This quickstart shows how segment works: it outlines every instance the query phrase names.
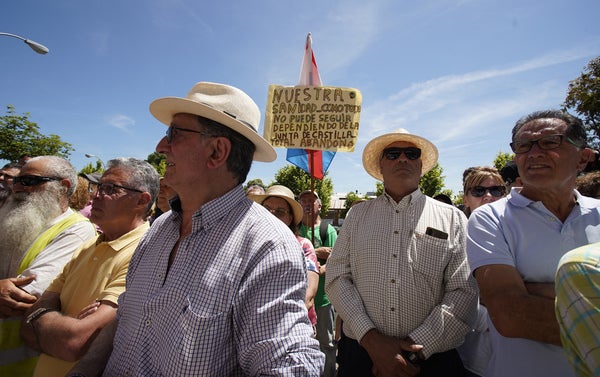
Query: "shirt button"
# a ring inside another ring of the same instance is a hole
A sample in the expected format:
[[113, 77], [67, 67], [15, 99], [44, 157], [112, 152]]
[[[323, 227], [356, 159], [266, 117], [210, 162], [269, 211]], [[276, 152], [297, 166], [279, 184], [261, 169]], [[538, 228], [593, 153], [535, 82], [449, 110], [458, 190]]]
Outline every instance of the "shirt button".
[[398, 209], [394, 212], [399, 213], [400, 213], [400, 211]]
[[397, 258], [397, 254], [393, 254], [393, 258]]
[[395, 308], [393, 307], [389, 309], [393, 312], [395, 311]]
[[145, 326], [150, 326], [151, 322], [150, 318], [149, 320], [148, 318], [145, 323], [147, 325]]
[[396, 282], [395, 279], [391, 279], [391, 283], [395, 283]]
[[399, 231], [395, 230], [397, 231], [394, 231], [394, 234], [399, 234]]

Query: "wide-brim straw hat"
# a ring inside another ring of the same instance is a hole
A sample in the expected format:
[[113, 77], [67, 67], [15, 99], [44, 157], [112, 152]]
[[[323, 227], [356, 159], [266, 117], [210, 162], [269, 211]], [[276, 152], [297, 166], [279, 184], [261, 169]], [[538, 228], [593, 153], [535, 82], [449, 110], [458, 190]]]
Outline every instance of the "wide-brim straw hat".
[[263, 138], [259, 135], [258, 130], [260, 122], [260, 110], [254, 101], [245, 93], [239, 89], [228, 85], [208, 82], [199, 82], [193, 86], [185, 98], [177, 97], [167, 97], [156, 99], [150, 105], [150, 111], [154, 117], [165, 125], [170, 126], [173, 116], [179, 113], [187, 113], [202, 116], [228, 127], [249, 139], [256, 147], [253, 159], [257, 161], [268, 162], [274, 161], [277, 155], [273, 147]]
[[294, 224], [298, 224], [302, 220], [303, 214], [303, 209], [301, 205], [295, 200], [293, 192], [285, 186], [279, 185], [273, 185], [266, 190], [265, 194], [261, 195], [256, 195], [252, 194], [248, 195], [249, 198], [262, 205], [263, 202], [269, 197], [278, 197], [284, 199], [289, 204], [291, 209], [292, 209]]
[[433, 168], [437, 162], [438, 158], [438, 151], [435, 145], [425, 138], [411, 134], [406, 129], [399, 129], [390, 133], [379, 136], [373, 139], [365, 146], [362, 157], [363, 165], [368, 174], [380, 181], [384, 181], [380, 168], [380, 161], [384, 149], [389, 145], [395, 142], [407, 142], [412, 144], [422, 150], [421, 154], [422, 166], [421, 177]]

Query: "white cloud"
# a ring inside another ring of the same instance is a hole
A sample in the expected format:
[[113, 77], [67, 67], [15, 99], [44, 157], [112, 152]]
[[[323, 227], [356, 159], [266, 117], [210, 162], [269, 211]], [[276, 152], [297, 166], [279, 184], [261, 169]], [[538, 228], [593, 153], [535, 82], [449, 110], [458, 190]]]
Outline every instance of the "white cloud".
[[111, 116], [108, 120], [108, 123], [112, 126], [129, 133], [131, 132], [131, 128], [134, 124], [135, 126], [135, 120], [125, 115], [119, 114]]

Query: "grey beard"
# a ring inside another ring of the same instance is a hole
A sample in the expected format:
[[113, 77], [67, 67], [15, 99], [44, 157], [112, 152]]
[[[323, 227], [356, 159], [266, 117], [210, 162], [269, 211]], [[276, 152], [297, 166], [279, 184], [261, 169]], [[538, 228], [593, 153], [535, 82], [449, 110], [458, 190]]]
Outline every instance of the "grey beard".
[[49, 183], [47, 189], [41, 192], [25, 193], [13, 193], [9, 196], [0, 210], [0, 279], [15, 277], [19, 266], [26, 252], [38, 236], [49, 227], [50, 222], [62, 213], [59, 202], [60, 192], [60, 187], [52, 187]]

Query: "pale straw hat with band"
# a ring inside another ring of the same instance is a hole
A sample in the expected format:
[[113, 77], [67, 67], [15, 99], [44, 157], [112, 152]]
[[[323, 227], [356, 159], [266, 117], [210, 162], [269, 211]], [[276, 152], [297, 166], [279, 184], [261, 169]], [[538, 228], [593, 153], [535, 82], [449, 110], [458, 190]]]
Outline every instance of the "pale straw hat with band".
[[383, 150], [391, 144], [395, 142], [407, 142], [412, 144], [421, 150], [422, 170], [421, 177], [433, 168], [437, 162], [438, 158], [438, 151], [435, 145], [425, 138], [411, 134], [406, 129], [399, 129], [390, 133], [379, 136], [373, 139], [365, 146], [362, 157], [363, 165], [368, 174], [378, 180], [383, 182], [383, 177], [380, 170], [380, 161], [382, 157]]
[[208, 82], [198, 82], [189, 92], [185, 98], [177, 97], [168, 97], [157, 99], [150, 104], [150, 111], [155, 118], [169, 127], [173, 117], [176, 113], [187, 113], [205, 117], [230, 128], [250, 140], [256, 147], [253, 159], [257, 161], [268, 162], [274, 161], [277, 155], [273, 147], [263, 138], [259, 135], [258, 130], [260, 122], [260, 110], [254, 101], [245, 93], [239, 89], [228, 85]]
[[278, 197], [284, 199], [289, 205], [292, 210], [294, 223], [295, 225], [299, 223], [302, 219], [303, 215], [303, 209], [301, 205], [295, 200], [293, 192], [289, 188], [285, 186], [279, 185], [273, 185], [267, 189], [265, 195], [255, 195], [251, 194], [248, 197], [261, 205], [268, 197]]

